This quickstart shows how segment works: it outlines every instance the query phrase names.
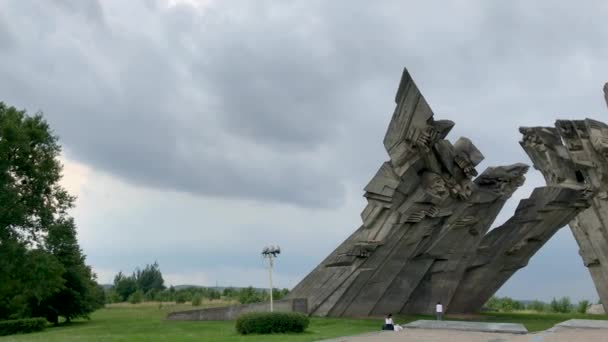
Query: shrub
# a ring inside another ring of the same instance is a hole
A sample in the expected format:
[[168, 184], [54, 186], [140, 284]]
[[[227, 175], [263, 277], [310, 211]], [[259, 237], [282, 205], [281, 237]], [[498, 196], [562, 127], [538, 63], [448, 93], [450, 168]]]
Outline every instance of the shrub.
[[236, 329], [239, 334], [260, 334], [279, 333], [294, 332], [299, 333], [304, 331], [308, 326], [310, 322], [309, 317], [301, 313], [269, 312], [259, 312], [255, 313], [247, 313], [238, 317], [236, 321]]
[[504, 298], [496, 297], [491, 297], [485, 305], [488, 308], [494, 311], [508, 312], [520, 310], [524, 310], [524, 305], [520, 302], [513, 299], [509, 297], [502, 297]]
[[2, 336], [20, 333], [28, 333], [32, 332], [41, 331], [47, 326], [47, 320], [43, 318], [30, 318], [28, 319], [22, 319], [12, 320], [0, 321], [0, 336]]
[[140, 303], [143, 301], [144, 297], [144, 295], [142, 291], [141, 290], [137, 290], [137, 291], [130, 295], [128, 299], [129, 303], [134, 304]]
[[546, 311], [547, 307], [545, 303], [541, 301], [535, 300], [534, 300], [527, 305], [527, 309], [530, 310], [532, 310], [538, 312], [542, 312]]
[[185, 292], [187, 291], [180, 291], [176, 294], [175, 299], [176, 303], [181, 304], [185, 303], [187, 301], [192, 298]]
[[550, 304], [550, 308], [552, 312], [559, 313], [566, 313], [571, 312], [573, 308], [569, 297], [563, 297], [559, 300], [558, 300], [554, 298], [553, 299]]
[[249, 286], [249, 287], [241, 289], [239, 292], [238, 299], [241, 304], [245, 304], [261, 302], [264, 301], [264, 297], [262, 293], [256, 289], [255, 289], [251, 286]]
[[192, 298], [192, 305], [195, 306], [200, 306], [201, 304], [202, 299], [200, 295], [199, 294], [195, 294]]
[[585, 314], [590, 303], [590, 301], [586, 300], [581, 300], [577, 305], [576, 311], [579, 313]]

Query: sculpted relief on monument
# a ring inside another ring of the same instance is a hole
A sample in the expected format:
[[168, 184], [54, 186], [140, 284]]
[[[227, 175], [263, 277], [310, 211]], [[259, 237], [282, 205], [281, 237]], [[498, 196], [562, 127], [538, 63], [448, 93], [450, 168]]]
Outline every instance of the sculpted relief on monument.
[[520, 128], [523, 137], [521, 144], [538, 170], [545, 176], [548, 185], [534, 189], [530, 197], [520, 202], [514, 215], [501, 226], [489, 230], [501, 209], [517, 188], [523, 184], [529, 167], [521, 163], [487, 168], [480, 174], [476, 168], [485, 157], [468, 138], [460, 138], [453, 143], [446, 138], [455, 123], [448, 120], [435, 120], [431, 108], [405, 69], [395, 98], [396, 106], [384, 140], [384, 145], [389, 156], [365, 188], [366, 206], [361, 214], [362, 225], [296, 286], [290, 294], [290, 298], [307, 298], [309, 314], [327, 316], [368, 316], [392, 313], [431, 313], [436, 302], [441, 301], [448, 312], [476, 312], [519, 269], [526, 266], [530, 258], [561, 228], [569, 224], [578, 242], [583, 260], [591, 273], [603, 303], [608, 302], [608, 125], [589, 119], [578, 121], [557, 121], [555, 128], [543, 127]]

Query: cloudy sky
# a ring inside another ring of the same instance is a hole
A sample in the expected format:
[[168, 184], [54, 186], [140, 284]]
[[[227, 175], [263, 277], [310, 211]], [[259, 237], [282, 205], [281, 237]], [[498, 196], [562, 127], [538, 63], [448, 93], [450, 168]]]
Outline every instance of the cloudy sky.
[[[79, 241], [101, 282], [110, 283], [115, 273], [158, 261], [168, 284], [264, 286], [267, 278], [259, 253], [266, 244], [279, 244], [284, 251], [276, 265], [275, 282], [278, 287], [292, 287], [360, 224], [359, 214], [365, 204], [361, 190], [387, 156], [381, 143], [394, 106], [393, 98], [403, 67], [407, 67], [439, 118], [457, 122], [449, 138], [470, 137], [487, 157], [480, 168], [529, 160], [518, 144], [518, 126], [551, 125], [556, 118], [594, 118], [608, 122], [608, 116], [601, 89], [608, 76], [607, 1], [583, 1], [574, 6], [568, 1], [370, 1], [94, 0], [0, 0], [0, 101], [34, 112], [42, 110], [64, 145], [65, 184], [79, 199], [73, 213], [79, 226]], [[516, 274], [499, 293], [523, 299], [568, 296], [595, 300], [597, 295], [569, 229], [562, 229], [532, 260], [529, 267]], [[531, 170], [526, 185], [519, 190], [495, 224], [503, 222], [511, 215], [518, 200], [543, 183], [539, 173]]]

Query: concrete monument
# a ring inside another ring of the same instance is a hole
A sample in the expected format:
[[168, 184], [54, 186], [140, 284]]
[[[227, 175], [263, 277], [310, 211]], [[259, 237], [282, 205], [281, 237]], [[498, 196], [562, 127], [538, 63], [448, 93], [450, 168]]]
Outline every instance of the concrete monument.
[[[608, 300], [608, 177], [608, 126], [588, 119], [584, 121], [558, 121], [557, 128], [522, 128], [523, 137], [522, 145], [537, 168], [546, 176], [547, 186], [535, 189], [530, 197], [521, 201], [514, 216], [502, 225], [490, 231], [491, 226], [505, 203], [522, 183], [529, 166], [518, 164], [486, 168], [479, 176], [476, 167], [484, 157], [468, 138], [459, 138], [453, 144], [446, 138], [454, 123], [447, 120], [435, 120], [431, 108], [405, 69], [395, 98], [396, 108], [384, 139], [384, 145], [390, 159], [381, 166], [364, 190], [368, 203], [361, 215], [363, 224], [292, 290], [288, 298], [307, 298], [309, 314], [325, 316], [378, 316], [390, 313], [431, 313], [437, 301], [441, 301], [448, 312], [475, 312], [518, 270], [526, 265], [528, 261], [557, 230], [570, 223], [581, 249], [581, 254], [592, 275], [604, 304]], [[608, 84], [604, 89], [608, 103]]]

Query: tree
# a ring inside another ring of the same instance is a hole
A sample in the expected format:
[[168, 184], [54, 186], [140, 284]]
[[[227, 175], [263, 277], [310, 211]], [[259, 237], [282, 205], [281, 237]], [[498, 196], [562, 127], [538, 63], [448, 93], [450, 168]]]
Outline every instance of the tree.
[[148, 294], [151, 290], [161, 291], [165, 289], [164, 282], [159, 266], [156, 261], [153, 265], [148, 265], [142, 270], [136, 269], [136, 278], [138, 289], [142, 290], [144, 294]]
[[129, 303], [133, 304], [137, 304], [142, 302], [144, 298], [144, 295], [142, 291], [141, 290], [137, 290], [128, 297], [128, 299]]
[[283, 298], [288, 295], [289, 291], [287, 288], [282, 289], [274, 288], [273, 289], [273, 299], [275, 300], [279, 300]]
[[239, 295], [238, 299], [241, 304], [243, 304], [254, 303], [263, 301], [263, 297], [262, 294], [251, 286], [242, 289], [239, 291]]
[[[61, 262], [64, 268], [62, 277], [65, 281], [64, 287], [42, 303], [43, 310], [51, 310], [45, 316], [51, 318], [53, 313], [59, 316], [63, 316], [68, 323], [74, 318], [81, 317], [88, 318], [89, 314], [103, 305], [103, 291], [99, 289], [92, 271], [85, 263], [85, 258], [80, 249], [77, 242], [75, 225], [72, 218], [60, 219], [49, 232], [46, 238], [46, 249]], [[51, 321], [57, 323], [56, 317]]]
[[534, 300], [527, 305], [527, 309], [539, 312], [543, 312], [546, 311], [546, 304], [543, 302], [538, 300]]
[[57, 259], [45, 251], [38, 249], [32, 250], [24, 250], [22, 255], [17, 259], [13, 259], [13, 267], [4, 270], [12, 273], [9, 277], [4, 277], [10, 280], [6, 283], [0, 283], [0, 294], [4, 305], [0, 309], [0, 319], [7, 319], [24, 318], [38, 316], [45, 316], [45, 313], [39, 314], [38, 312], [41, 305], [46, 299], [58, 292], [63, 288], [64, 280], [61, 276], [64, 269]]
[[192, 300], [191, 302], [192, 306], [200, 306], [202, 301], [202, 296], [199, 294], [195, 294], [194, 296], [193, 294]]
[[67, 216], [67, 210], [73, 206], [74, 198], [67, 193], [58, 183], [61, 178], [62, 167], [57, 158], [62, 150], [57, 139], [40, 113], [31, 117], [13, 107], [8, 107], [0, 101], [0, 228], [0, 240], [16, 240], [32, 245], [41, 233], [46, 233], [58, 216]]
[[191, 295], [188, 291], [184, 290], [179, 290], [181, 291], [177, 291], [175, 295], [175, 299], [176, 303], [181, 304], [191, 300]]
[[229, 287], [223, 289], [222, 296], [226, 298], [227, 299], [233, 299], [237, 297], [238, 297], [238, 292], [235, 288]]
[[519, 310], [524, 310], [524, 305], [520, 302], [515, 300], [509, 297], [491, 297], [485, 305], [488, 308], [495, 311], [509, 312]]
[[137, 291], [137, 282], [134, 275], [130, 276], [125, 276], [121, 271], [114, 277], [114, 289], [116, 293], [119, 297], [121, 302], [126, 301], [133, 293]]
[[590, 302], [589, 300], [588, 300], [582, 300], [577, 304], [576, 311], [579, 313], [585, 314], [587, 311], [588, 306], [589, 308]]
[[569, 297], [563, 297], [559, 300], [558, 300], [554, 298], [553, 299], [550, 304], [550, 308], [552, 312], [561, 313], [567, 313], [572, 311], [573, 307], [572, 305]]
[[[93, 274], [84, 263], [84, 259], [78, 247], [75, 235], [75, 227], [66, 210], [73, 207], [74, 199], [59, 184], [62, 168], [58, 159], [61, 149], [58, 140], [40, 113], [32, 116], [0, 102], [0, 256], [0, 319], [27, 317], [43, 315], [56, 322], [57, 315], [68, 315], [65, 319], [81, 315], [95, 308], [94, 297], [87, 294], [90, 285], [94, 284]], [[70, 292], [73, 296], [62, 299], [60, 307], [52, 298]], [[64, 242], [71, 252], [66, 254], [57, 252], [63, 249]], [[65, 232], [65, 224], [71, 225], [71, 232]], [[67, 258], [70, 253], [75, 256]], [[65, 306], [72, 307], [65, 310]]]

